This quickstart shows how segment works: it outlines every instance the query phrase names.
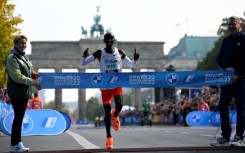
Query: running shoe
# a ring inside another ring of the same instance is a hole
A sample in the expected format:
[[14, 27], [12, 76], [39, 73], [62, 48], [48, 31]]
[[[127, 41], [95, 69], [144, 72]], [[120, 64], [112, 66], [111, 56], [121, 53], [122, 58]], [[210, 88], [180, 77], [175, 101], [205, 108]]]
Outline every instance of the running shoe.
[[243, 147], [244, 145], [244, 143], [242, 139], [237, 135], [235, 135], [234, 139], [231, 140], [231, 145], [234, 146], [238, 146]]
[[14, 152], [28, 152], [29, 150], [29, 148], [26, 148], [23, 144], [22, 142], [19, 142], [17, 145], [11, 146], [9, 152], [13, 153]]
[[119, 117], [114, 117], [115, 111], [117, 110], [113, 109], [112, 109], [111, 113], [111, 117], [113, 121], [112, 126], [115, 131], [118, 131], [120, 128], [120, 121]]
[[114, 142], [112, 137], [107, 137], [106, 140], [106, 147], [104, 148], [109, 149], [113, 149], [113, 144]]
[[231, 143], [229, 139], [229, 141], [221, 137], [222, 138], [217, 138], [215, 142], [210, 143], [210, 145], [216, 147], [227, 146], [231, 146]]

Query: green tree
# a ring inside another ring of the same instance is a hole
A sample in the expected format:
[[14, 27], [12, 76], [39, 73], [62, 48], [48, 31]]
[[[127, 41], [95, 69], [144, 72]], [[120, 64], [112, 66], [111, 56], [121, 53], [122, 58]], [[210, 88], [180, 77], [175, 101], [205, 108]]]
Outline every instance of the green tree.
[[6, 80], [7, 76], [5, 70], [5, 63], [10, 50], [13, 45], [13, 41], [14, 35], [18, 34], [20, 33], [20, 29], [16, 28], [18, 24], [22, 23], [23, 20], [22, 20], [20, 15], [16, 16], [13, 15], [13, 13], [15, 6], [14, 4], [10, 4], [9, 5], [8, 0], [1, 0], [0, 3], [0, 46], [0, 87], [2, 87], [6, 84]]
[[[54, 101], [51, 101], [49, 102], [45, 104], [44, 104], [43, 108], [46, 109], [51, 109], [55, 110], [55, 105]], [[62, 112], [64, 112], [70, 116], [70, 113], [68, 109], [67, 109], [65, 104], [63, 102], [62, 105]]]
[[[202, 61], [198, 62], [198, 64], [196, 68], [196, 70], [215, 70], [219, 69], [219, 67], [216, 63], [216, 57], [220, 47], [223, 39], [229, 34], [227, 26], [229, 18], [224, 18], [222, 21], [221, 26], [220, 24], [217, 34], [221, 37], [215, 42], [214, 47], [210, 52], [208, 52], [206, 56]], [[245, 19], [241, 18], [243, 24], [242, 29], [243, 33], [245, 30]], [[244, 15], [245, 17], [245, 13], [244, 11]]]
[[132, 99], [131, 101], [131, 95], [129, 94], [125, 94], [123, 97], [123, 105], [127, 105], [132, 106], [132, 101], [131, 103]]
[[100, 104], [98, 98], [92, 97], [87, 101], [87, 119], [91, 121], [95, 121], [94, 120], [97, 115], [98, 117], [104, 114], [104, 110], [102, 109], [104, 109], [102, 104]]
[[216, 59], [217, 53], [224, 37], [221, 36], [215, 43], [214, 48], [210, 51], [208, 52], [206, 56], [203, 60], [198, 62], [196, 69], [197, 70], [215, 70], [219, 69], [219, 67], [216, 63]]

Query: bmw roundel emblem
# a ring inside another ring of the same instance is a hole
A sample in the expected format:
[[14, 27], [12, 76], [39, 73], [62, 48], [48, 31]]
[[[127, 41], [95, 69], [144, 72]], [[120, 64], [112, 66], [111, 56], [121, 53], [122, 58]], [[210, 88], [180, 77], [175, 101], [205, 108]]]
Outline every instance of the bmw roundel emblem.
[[97, 86], [101, 86], [103, 82], [103, 77], [99, 74], [95, 74], [91, 77], [91, 81], [92, 85]]
[[166, 80], [167, 84], [172, 85], [174, 85], [178, 83], [179, 79], [176, 73], [168, 73], [166, 76]]
[[202, 121], [202, 117], [199, 113], [195, 113], [190, 116], [190, 120], [189, 120], [192, 125], [197, 125], [201, 123]]
[[26, 133], [32, 130], [33, 126], [33, 122], [31, 117], [28, 115], [26, 113], [23, 119], [22, 129], [22, 133]]

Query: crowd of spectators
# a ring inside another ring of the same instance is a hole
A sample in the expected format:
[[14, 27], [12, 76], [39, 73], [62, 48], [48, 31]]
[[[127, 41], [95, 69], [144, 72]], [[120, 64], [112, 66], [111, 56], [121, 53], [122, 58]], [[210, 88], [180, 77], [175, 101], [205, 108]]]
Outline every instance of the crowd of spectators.
[[7, 93], [7, 89], [5, 87], [1, 87], [0, 90], [0, 101], [3, 101], [8, 103], [9, 105], [10, 101], [10, 100]]
[[[218, 87], [202, 87], [202, 91], [201, 94], [194, 96], [196, 97], [190, 98], [189, 95], [184, 95], [184, 94], [180, 96], [180, 100], [170, 99], [166, 99], [162, 102], [158, 103], [151, 103], [150, 105], [150, 109], [149, 114], [152, 119], [153, 124], [174, 125], [182, 125], [187, 126], [185, 119], [188, 113], [192, 112], [193, 111], [201, 111], [210, 112], [208, 111], [214, 112], [218, 111], [218, 105], [220, 92], [220, 88]], [[123, 112], [121, 116], [123, 118], [130, 116], [143, 116], [144, 113], [143, 106], [141, 110], [132, 110], [127, 112]], [[230, 109], [234, 109], [235, 107], [234, 102], [231, 102]]]
[[[38, 93], [34, 93], [33, 97], [28, 100], [27, 110], [28, 109], [42, 109], [43, 107], [42, 101], [41, 100], [38, 96]], [[11, 104], [11, 102], [8, 96], [7, 92], [7, 88], [3, 87], [5, 88], [0, 88], [0, 101], [5, 102], [8, 104]]]

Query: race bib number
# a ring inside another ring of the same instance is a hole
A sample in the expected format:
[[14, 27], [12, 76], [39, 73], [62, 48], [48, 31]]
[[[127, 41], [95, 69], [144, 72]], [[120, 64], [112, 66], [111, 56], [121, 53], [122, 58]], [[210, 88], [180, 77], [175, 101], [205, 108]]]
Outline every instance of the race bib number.
[[108, 71], [119, 70], [120, 68], [120, 64], [119, 60], [117, 60], [113, 59], [115, 60], [105, 60], [104, 63], [104, 71]]

